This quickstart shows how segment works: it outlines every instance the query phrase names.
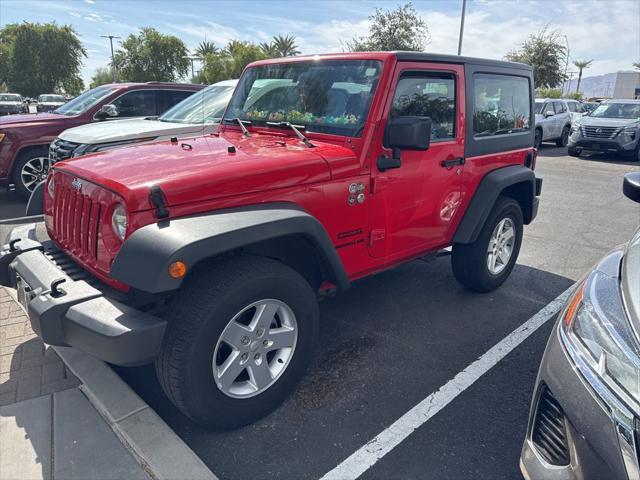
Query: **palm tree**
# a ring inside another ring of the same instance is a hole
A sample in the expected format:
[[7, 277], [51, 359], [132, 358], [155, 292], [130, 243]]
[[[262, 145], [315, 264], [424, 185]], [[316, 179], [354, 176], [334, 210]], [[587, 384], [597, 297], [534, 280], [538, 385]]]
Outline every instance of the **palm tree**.
[[278, 52], [277, 52], [273, 43], [262, 42], [259, 45], [260, 48], [265, 55], [265, 56], [270, 58], [279, 57]]
[[285, 36], [277, 35], [273, 37], [271, 45], [277, 57], [282, 57], [295, 56], [300, 54], [298, 47], [295, 42], [296, 37], [293, 35], [287, 35]]
[[224, 49], [224, 53], [232, 57], [248, 45], [248, 42], [237, 40], [230, 40], [227, 44]]
[[632, 64], [633, 66], [636, 70], [640, 70], [640, 61], [636, 62], [635, 62]]
[[208, 54], [214, 54], [218, 53], [218, 49], [213, 42], [205, 41], [200, 42], [200, 43], [195, 50], [195, 53], [198, 57], [203, 58]]
[[579, 91], [583, 70], [587, 68], [592, 64], [593, 60], [593, 59], [589, 60], [576, 60], [572, 63], [579, 69], [577, 85], [576, 89], [576, 93]]

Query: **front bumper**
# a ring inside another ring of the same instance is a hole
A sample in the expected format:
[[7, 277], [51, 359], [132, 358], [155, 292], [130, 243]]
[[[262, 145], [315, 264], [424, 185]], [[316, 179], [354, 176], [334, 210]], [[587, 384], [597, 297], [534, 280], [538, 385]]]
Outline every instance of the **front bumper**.
[[590, 151], [611, 152], [622, 154], [629, 154], [633, 153], [639, 140], [639, 138], [629, 142], [624, 142], [622, 136], [620, 135], [613, 139], [587, 137], [574, 134], [569, 137], [568, 148], [577, 148]]
[[19, 300], [27, 312], [34, 332], [47, 344], [61, 346], [72, 346], [110, 363], [125, 366], [146, 364], [154, 359], [160, 347], [166, 326], [165, 320], [133, 308], [119, 301], [108, 297], [101, 291], [83, 280], [74, 280], [45, 254], [45, 247], [50, 250], [53, 246], [36, 240], [35, 223], [14, 228], [0, 252], [0, 284], [17, 288]]
[[[633, 415], [622, 405], [613, 398], [603, 396], [594, 390], [591, 383], [594, 379], [587, 380], [579, 373], [569, 357], [561, 340], [560, 321], [558, 321], [549, 340], [543, 357], [534, 392], [527, 435], [524, 443], [520, 460], [521, 471], [527, 480], [545, 479], [554, 480], [598, 479], [605, 478], [618, 479], [635, 478], [637, 459]], [[540, 406], [540, 394], [545, 388], [552, 392], [557, 402], [563, 410], [567, 444], [570, 461], [567, 465], [554, 465], [548, 462], [533, 439], [534, 422]], [[631, 432], [625, 430], [620, 423], [623, 415], [630, 415]], [[633, 449], [628, 448], [630, 440]]]

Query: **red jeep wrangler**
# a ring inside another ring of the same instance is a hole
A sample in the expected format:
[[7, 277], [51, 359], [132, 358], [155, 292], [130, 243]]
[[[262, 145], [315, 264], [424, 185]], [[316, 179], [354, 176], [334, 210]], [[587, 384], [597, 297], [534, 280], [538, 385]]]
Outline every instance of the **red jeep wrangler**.
[[44, 207], [48, 240], [37, 237], [35, 224], [13, 230], [0, 256], [0, 283], [15, 286], [36, 331], [49, 345], [71, 345], [117, 365], [135, 365], [155, 361], [158, 379], [173, 404], [193, 420], [214, 426], [231, 427], [253, 422], [278, 406], [302, 376], [310, 360], [319, 325], [318, 294], [345, 289], [355, 280], [450, 247], [455, 278], [473, 290], [487, 292], [502, 284], [513, 269], [521, 244], [524, 226], [536, 217], [541, 181], [534, 176], [532, 68], [516, 63], [406, 52], [342, 54], [255, 62], [245, 70], [217, 134], [108, 151], [56, 164], [47, 180]]

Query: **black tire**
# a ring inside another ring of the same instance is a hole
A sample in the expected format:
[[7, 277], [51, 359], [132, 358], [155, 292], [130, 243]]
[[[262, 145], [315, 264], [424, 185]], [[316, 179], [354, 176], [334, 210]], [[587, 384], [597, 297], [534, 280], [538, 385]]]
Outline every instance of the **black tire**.
[[566, 125], [563, 129], [561, 136], [556, 140], [556, 146], [559, 147], [565, 147], [567, 146], [570, 132], [570, 126]]
[[[488, 292], [497, 288], [505, 282], [512, 270], [516, 262], [522, 242], [523, 228], [523, 218], [520, 206], [514, 199], [506, 197], [499, 197], [475, 242], [470, 244], [454, 244], [451, 258], [453, 273], [457, 280], [468, 288], [480, 292]], [[487, 263], [487, 258], [489, 243], [494, 230], [500, 221], [508, 217], [513, 222], [515, 234], [511, 256], [503, 270], [497, 274], [491, 272]]]
[[29, 162], [37, 158], [48, 158], [48, 147], [43, 146], [41, 147], [33, 148], [19, 155], [13, 167], [12, 182], [15, 186], [17, 192], [26, 198], [29, 198], [34, 187], [42, 181], [43, 181], [48, 169], [48, 163], [45, 162], [45, 169], [33, 178], [35, 179], [34, 184], [28, 185], [23, 181], [21, 173], [24, 166]]
[[[312, 357], [319, 327], [319, 311], [316, 295], [304, 278], [286, 265], [267, 258], [251, 256], [240, 256], [215, 263], [196, 273], [189, 279], [173, 302], [166, 316], [168, 325], [160, 352], [156, 360], [156, 371], [159, 381], [170, 400], [187, 416], [199, 424], [225, 429], [239, 427], [258, 420], [278, 407], [289, 394], [306, 371]], [[298, 328], [297, 343], [287, 366], [275, 382], [261, 393], [249, 398], [234, 398], [222, 392], [216, 384], [212, 370], [214, 349], [224, 329], [236, 314], [252, 303], [262, 299], [277, 299], [288, 305], [295, 315]]]
[[568, 147], [568, 155], [574, 157], [579, 157], [580, 154], [582, 150], [575, 147]]
[[534, 145], [534, 146], [538, 151], [541, 147], [542, 143], [542, 130], [539, 128], [535, 130]]

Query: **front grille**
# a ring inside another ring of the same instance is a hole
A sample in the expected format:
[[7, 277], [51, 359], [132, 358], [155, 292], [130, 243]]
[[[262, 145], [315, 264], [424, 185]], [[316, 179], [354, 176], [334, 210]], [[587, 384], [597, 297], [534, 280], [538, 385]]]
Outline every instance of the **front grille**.
[[53, 210], [54, 231], [56, 232], [56, 239], [65, 249], [80, 258], [88, 260], [97, 260], [99, 220], [102, 207], [99, 202], [95, 201], [88, 195], [83, 194], [66, 185], [56, 185], [56, 189]]
[[66, 141], [58, 138], [51, 143], [49, 150], [49, 158], [52, 163], [70, 158], [72, 153], [80, 144], [75, 142]]
[[593, 138], [608, 139], [612, 139], [618, 131], [618, 127], [610, 127], [588, 126], [582, 126], [582, 132], [583, 136]]
[[560, 466], [569, 464], [570, 459], [566, 433], [565, 420], [563, 409], [546, 386], [542, 386], [538, 401], [532, 433], [532, 440], [538, 451], [549, 464]]

